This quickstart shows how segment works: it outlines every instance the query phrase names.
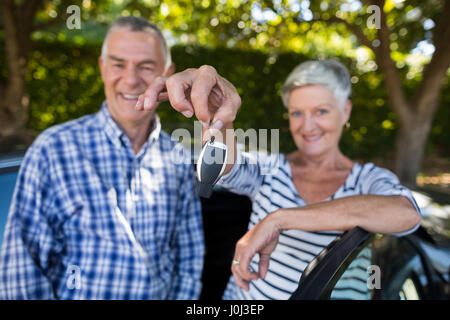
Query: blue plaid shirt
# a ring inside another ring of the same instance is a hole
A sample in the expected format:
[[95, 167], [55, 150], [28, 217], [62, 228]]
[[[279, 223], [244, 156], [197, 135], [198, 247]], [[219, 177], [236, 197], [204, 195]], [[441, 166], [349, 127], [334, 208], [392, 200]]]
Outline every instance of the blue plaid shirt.
[[186, 156], [160, 127], [159, 118], [155, 115], [152, 133], [137, 155], [133, 151], [129, 139], [117, 126], [104, 103], [99, 112], [51, 128], [42, 133], [28, 150], [20, 170], [7, 222], [3, 244], [0, 254], [0, 299], [196, 299], [200, 295], [204, 247], [201, 207], [193, 186], [193, 168], [190, 160], [180, 162], [180, 157]]

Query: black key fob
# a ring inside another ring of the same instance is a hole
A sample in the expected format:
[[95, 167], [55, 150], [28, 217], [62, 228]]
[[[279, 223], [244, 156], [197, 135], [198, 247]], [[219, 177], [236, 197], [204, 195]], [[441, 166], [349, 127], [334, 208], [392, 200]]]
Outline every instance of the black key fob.
[[227, 155], [227, 146], [219, 141], [214, 141], [214, 136], [205, 143], [201, 151], [197, 164], [197, 192], [198, 196], [208, 198], [211, 196], [213, 188], [225, 170]]

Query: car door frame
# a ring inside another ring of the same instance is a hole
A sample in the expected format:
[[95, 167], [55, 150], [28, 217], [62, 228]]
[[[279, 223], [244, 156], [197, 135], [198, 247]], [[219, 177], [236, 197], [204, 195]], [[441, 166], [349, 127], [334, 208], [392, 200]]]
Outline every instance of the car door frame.
[[289, 300], [325, 300], [330, 298], [332, 290], [343, 273], [358, 254], [372, 241], [374, 234], [370, 233], [359, 227], [355, 227], [339, 236], [318, 254], [308, 265], [300, 278], [298, 288], [294, 291]]

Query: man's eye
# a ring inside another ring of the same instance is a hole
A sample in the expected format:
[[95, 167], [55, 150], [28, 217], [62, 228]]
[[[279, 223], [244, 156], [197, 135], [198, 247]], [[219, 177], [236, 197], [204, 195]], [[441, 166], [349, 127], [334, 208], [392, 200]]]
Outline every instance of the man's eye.
[[328, 113], [328, 110], [324, 109], [320, 109], [316, 112], [320, 115], [324, 115], [324, 114]]
[[114, 64], [113, 66], [117, 68], [122, 69], [124, 66], [121, 64]]
[[154, 66], [152, 65], [150, 65], [146, 64], [148, 65], [143, 65], [139, 66], [139, 70], [143, 71], [150, 72], [154, 71]]
[[295, 112], [291, 112], [291, 116], [296, 117], [300, 116], [301, 114], [301, 112], [297, 111], [293, 111]]

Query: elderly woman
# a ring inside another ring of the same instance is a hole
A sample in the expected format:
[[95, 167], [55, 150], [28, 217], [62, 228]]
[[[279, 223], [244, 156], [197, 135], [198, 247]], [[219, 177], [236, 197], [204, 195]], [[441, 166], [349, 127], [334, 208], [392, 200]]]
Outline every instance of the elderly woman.
[[[392, 172], [376, 166], [372, 163], [361, 164], [345, 156], [339, 148], [339, 142], [344, 125], [348, 127], [352, 104], [348, 98], [351, 92], [351, 84], [348, 72], [342, 64], [333, 60], [320, 61], [310, 61], [300, 64], [291, 72], [282, 88], [282, 99], [288, 110], [290, 128], [297, 150], [287, 155], [256, 155], [257, 165], [252, 164], [252, 155], [237, 151], [237, 163], [220, 181], [223, 186], [235, 192], [248, 195], [252, 199], [253, 205], [248, 231], [237, 243], [232, 268], [233, 275], [224, 294], [224, 299], [287, 299], [296, 289], [303, 270], [314, 257], [343, 231], [359, 226], [374, 233], [405, 235], [416, 230], [420, 223], [420, 212], [409, 190], [403, 186]], [[262, 168], [271, 168], [271, 174], [262, 175]]]
[[156, 79], [139, 100], [147, 99], [151, 102], [144, 105], [143, 110], [150, 110], [156, 106], [157, 99], [169, 99], [173, 108], [190, 118], [194, 114], [204, 125], [204, 135], [211, 130], [221, 130], [222, 135], [235, 161], [228, 164], [220, 181], [221, 185], [234, 192], [248, 195], [253, 201], [253, 211], [250, 218], [249, 230], [237, 243], [232, 266], [233, 275], [224, 294], [224, 299], [287, 299], [297, 287], [298, 282], [305, 267], [319, 252], [344, 231], [359, 226], [370, 232], [401, 236], [413, 232], [420, 224], [420, 212], [409, 190], [401, 185], [394, 173], [370, 163], [361, 164], [346, 157], [339, 149], [339, 142], [344, 125], [348, 125], [352, 106], [348, 98], [351, 92], [351, 85], [348, 72], [344, 66], [334, 60], [305, 62], [296, 67], [288, 77], [282, 89], [282, 96], [289, 113], [290, 130], [298, 149], [288, 155], [278, 154], [252, 154], [241, 152], [235, 147], [235, 139], [228, 139], [225, 130], [233, 128], [233, 122], [242, 101], [233, 85], [223, 78], [211, 66], [203, 66], [198, 69], [189, 69], [166, 78]]

